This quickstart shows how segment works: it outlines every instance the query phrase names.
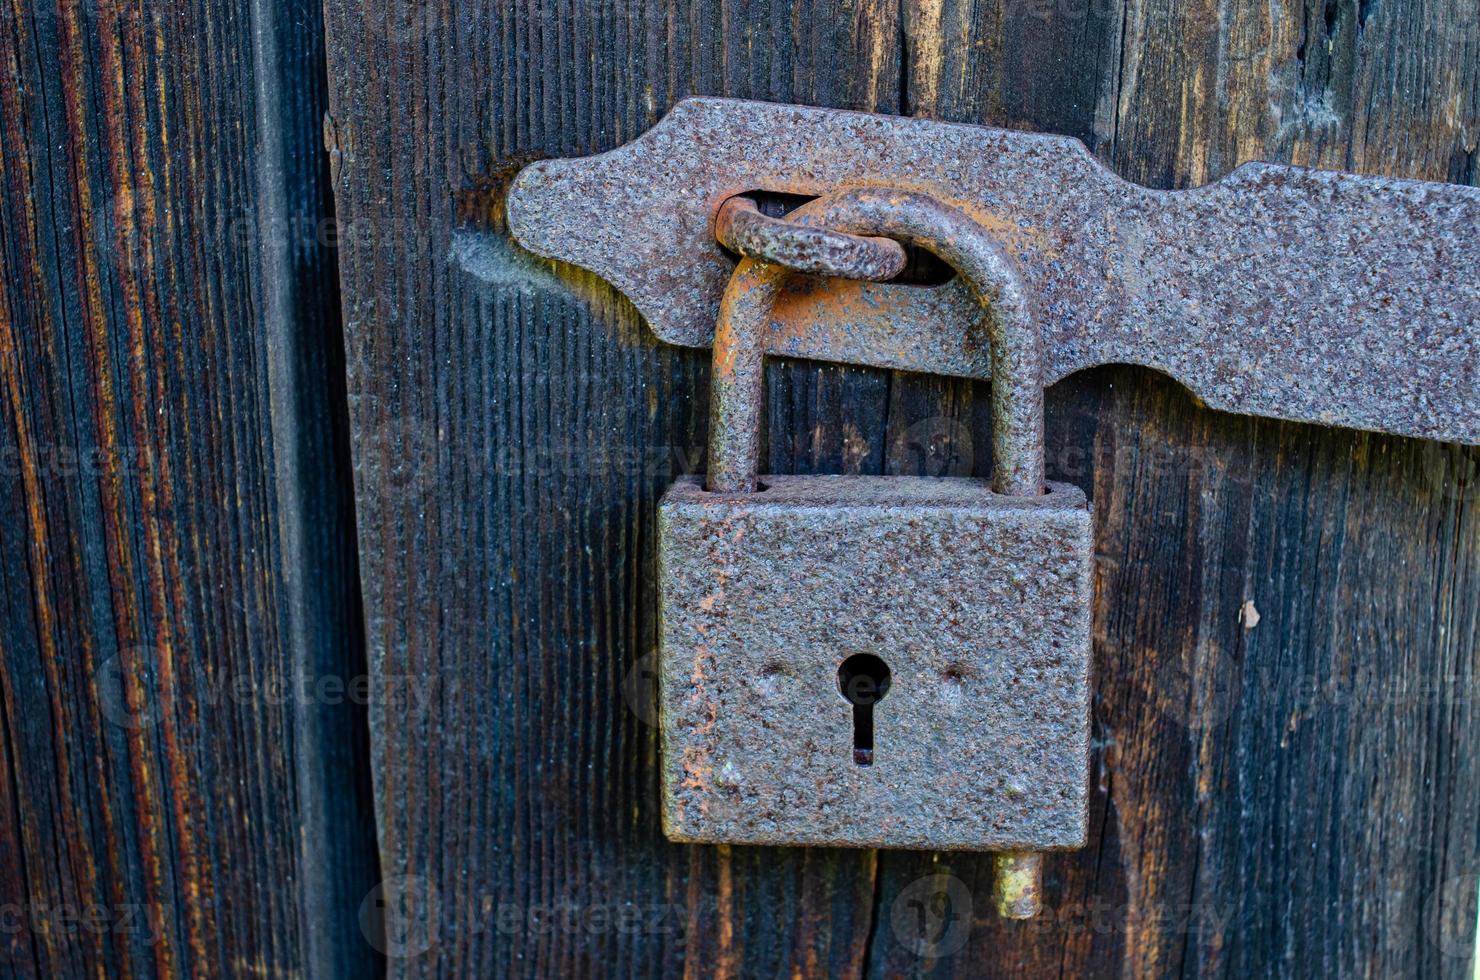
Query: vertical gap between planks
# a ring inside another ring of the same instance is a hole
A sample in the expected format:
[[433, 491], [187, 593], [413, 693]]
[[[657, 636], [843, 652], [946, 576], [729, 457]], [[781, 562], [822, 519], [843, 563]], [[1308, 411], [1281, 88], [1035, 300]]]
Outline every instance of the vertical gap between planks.
[[[304, 4], [301, 21], [268, 0], [253, 0], [250, 7], [257, 134], [256, 193], [258, 204], [257, 296], [265, 326], [274, 476], [283, 594], [277, 612], [285, 620], [291, 690], [292, 761], [297, 799], [298, 916], [303, 974], [316, 978], [382, 974], [385, 962], [375, 955], [376, 937], [364, 932], [359, 911], [380, 878], [372, 797], [367, 709], [353, 694], [366, 667], [355, 528], [344, 353], [336, 256], [320, 234], [334, 218], [328, 159], [319, 128], [328, 106], [324, 12], [319, 4]], [[311, 118], [296, 118], [283, 87], [307, 83], [314, 87]], [[330, 698], [325, 682], [346, 694]], [[295, 255], [296, 247], [318, 254]]]

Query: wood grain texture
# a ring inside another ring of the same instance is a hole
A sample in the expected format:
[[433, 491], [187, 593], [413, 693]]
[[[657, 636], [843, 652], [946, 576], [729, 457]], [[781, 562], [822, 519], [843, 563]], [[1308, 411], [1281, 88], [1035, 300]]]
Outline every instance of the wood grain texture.
[[[1102, 368], [1050, 391], [1050, 474], [1083, 485], [1097, 505], [1096, 770], [1101, 795], [1091, 847], [1050, 867], [1055, 916], [1031, 929], [984, 922], [958, 957], [1003, 960], [1003, 974], [1469, 976], [1480, 824], [1479, 769], [1464, 748], [1480, 737], [1475, 587], [1480, 571], [1473, 450], [1358, 433], [1251, 420], [1204, 410], [1171, 381], [1141, 370]], [[1480, 19], [1462, 3], [1415, 11], [1389, 4], [1246, 5], [1135, 3], [1112, 15], [1102, 5], [1061, 2], [1034, 7], [1019, 39], [1034, 37], [1046, 82], [1021, 84], [1020, 60], [1002, 59], [978, 81], [948, 57], [916, 70], [932, 81], [911, 108], [940, 118], [1077, 134], [1120, 175], [1161, 188], [1208, 183], [1246, 160], [1265, 159], [1426, 179], [1474, 181], [1473, 158], [1480, 135]], [[1029, 109], [993, 93], [1072, 85], [1093, 65], [1107, 65], [1097, 94]], [[889, 972], [933, 972], [884, 936], [871, 959]], [[946, 6], [945, 18], [972, 11], [971, 35], [984, 29], [998, 46], [1019, 48], [978, 5]], [[973, 895], [989, 894], [985, 861], [955, 862]], [[923, 52], [939, 46], [928, 2], [912, 12]], [[904, 860], [903, 880], [932, 867], [922, 856]], [[1099, 33], [1119, 51], [1089, 43]]]
[[[1477, 528], [1471, 450], [1212, 414], [1148, 371], [1106, 368], [1069, 379], [1049, 393], [1052, 474], [1090, 490], [1099, 514], [1094, 845], [1049, 861], [1049, 917], [1028, 925], [992, 919], [986, 860], [959, 854], [675, 847], [658, 833], [655, 739], [647, 680], [655, 633], [652, 526], [656, 497], [676, 473], [700, 468], [708, 372], [703, 355], [657, 345], [628, 305], [588, 274], [531, 260], [511, 245], [500, 224], [500, 190], [522, 161], [603, 150], [639, 135], [682, 95], [715, 94], [911, 113], [1076, 134], [1126, 177], [1182, 187], [1255, 155], [1420, 176], [1474, 179], [1476, 49], [1464, 14], [1366, 3], [1362, 8], [1089, 3], [583, 3], [567, 0], [420, 6], [329, 0], [328, 17], [335, 192], [350, 234], [341, 253], [367, 641], [377, 693], [371, 724], [393, 975], [1462, 975], [1468, 964], [1480, 778], [1467, 747], [1475, 743]], [[770, 368], [768, 462], [773, 472], [983, 472], [989, 424], [983, 392], [961, 382], [803, 364]], [[1308, 33], [1331, 18], [1365, 24], [1365, 39]], [[1315, 127], [1317, 90], [1328, 91], [1338, 125]], [[1386, 696], [1390, 678], [1416, 682], [1419, 694]]]
[[153, 7], [89, 1], [0, 5], [0, 611], [0, 973], [19, 976], [340, 975], [374, 970], [374, 950], [359, 935], [355, 905], [375, 879], [364, 764], [354, 763], [354, 708], [311, 683], [355, 674], [357, 608], [346, 436], [335, 410], [337, 319], [332, 254], [318, 235], [329, 205], [321, 144], [322, 26], [313, 5], [182, 2]]
[[[379, 825], [397, 975], [704, 975], [742, 970], [859, 973], [871, 916], [874, 858], [870, 853], [692, 849], [666, 844], [658, 830], [655, 729], [626, 704], [652, 705], [642, 675], [655, 641], [652, 530], [657, 496], [675, 474], [702, 462], [706, 358], [657, 344], [626, 303], [585, 274], [536, 264], [511, 249], [499, 223], [499, 184], [522, 159], [606, 149], [645, 131], [677, 97], [712, 92], [889, 109], [898, 107], [898, 13], [892, 4], [433, 4], [429, 8], [332, 3], [328, 6], [337, 203], [350, 235], [341, 253], [368, 651], [382, 694], [371, 707]], [[828, 468], [883, 431], [887, 378], [822, 367], [772, 373], [771, 403], [803, 439], [771, 439], [769, 453], [787, 466]]]

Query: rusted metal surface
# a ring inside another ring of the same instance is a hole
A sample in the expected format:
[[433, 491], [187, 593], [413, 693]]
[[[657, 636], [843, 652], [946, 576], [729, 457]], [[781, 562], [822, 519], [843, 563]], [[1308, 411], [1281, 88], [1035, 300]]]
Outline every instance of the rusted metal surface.
[[792, 270], [869, 281], [884, 281], [899, 275], [905, 267], [906, 255], [899, 243], [887, 238], [856, 236], [820, 227], [813, 227], [761, 214], [753, 200], [741, 196], [728, 199], [720, 206], [715, 222], [715, 236], [722, 245], [743, 256], [782, 265]]
[[764, 407], [764, 329], [779, 286], [788, 273], [782, 266], [745, 260], [738, 267], [722, 299], [714, 339], [710, 384], [711, 392], [706, 489], [718, 492], [755, 492], [757, 480], [762, 415]]
[[1035, 852], [1011, 852], [994, 855], [994, 878], [993, 887], [996, 910], [1001, 917], [1009, 919], [1029, 919], [1035, 917], [1041, 909], [1042, 897], [1042, 854]]
[[685, 477], [659, 504], [660, 685], [665, 833], [679, 841], [1014, 850], [1008, 915], [1036, 912], [1036, 849], [1081, 847], [1086, 831], [1091, 521], [1084, 494], [1073, 486], [1044, 489], [1042, 359], [1031, 304], [1009, 258], [973, 218], [918, 193], [857, 188], [805, 206], [847, 233], [893, 236], [941, 255], [982, 303], [994, 371], [994, 482], [913, 478], [756, 477], [768, 311], [791, 273], [780, 265], [745, 260], [722, 298], [714, 343], [708, 488]]
[[[1004, 497], [977, 480], [891, 477], [767, 476], [759, 493], [715, 493], [686, 477], [666, 492], [659, 514], [660, 651], [659, 684], [664, 831], [678, 841], [1028, 851], [1078, 848], [1086, 841], [1089, 743], [1091, 526], [1084, 493], [1074, 487], [1049, 483], [1045, 495]], [[873, 653], [889, 665], [889, 692], [872, 707], [871, 765], [855, 762], [854, 706], [839, 693], [839, 665], [857, 653]]]
[[[987, 231], [970, 216], [919, 193], [881, 189], [855, 189], [814, 201], [796, 212], [797, 221], [825, 216], [828, 227], [864, 236], [889, 236], [933, 252], [954, 269], [978, 306], [979, 334], [988, 349], [993, 371], [993, 487], [998, 493], [1033, 495], [1044, 485], [1042, 355], [1033, 303], [1011, 259]], [[750, 491], [756, 487], [763, 394], [763, 360], [770, 311], [791, 271], [781, 266], [747, 260], [739, 265], [722, 299], [714, 338], [708, 488], [720, 491]], [[845, 339], [852, 322], [843, 319], [815, 325], [818, 332], [834, 332]]]
[[[996, 236], [1037, 302], [1047, 382], [1100, 363], [1135, 362], [1167, 372], [1213, 407], [1239, 412], [1480, 444], [1480, 189], [1249, 163], [1212, 185], [1187, 191], [1154, 191], [1124, 182], [1098, 164], [1075, 139], [849, 112], [707, 98], [686, 100], [638, 140], [598, 157], [540, 162], [521, 173], [508, 200], [509, 227], [526, 249], [591, 269], [629, 296], [662, 340], [708, 347], [733, 262], [713, 238], [713, 215], [725, 199], [751, 190], [818, 196], [861, 185], [883, 185], [929, 194], [971, 216]], [[974, 377], [991, 374], [988, 347], [979, 341], [977, 302], [960, 279], [938, 287], [794, 277], [775, 299], [767, 353]], [[848, 330], [817, 330], [827, 322], [847, 323]], [[825, 213], [804, 220], [833, 227]]]

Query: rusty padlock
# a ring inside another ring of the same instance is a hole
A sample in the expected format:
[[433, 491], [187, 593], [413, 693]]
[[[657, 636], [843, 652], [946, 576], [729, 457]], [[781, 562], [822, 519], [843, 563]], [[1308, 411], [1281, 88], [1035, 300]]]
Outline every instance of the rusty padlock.
[[756, 475], [762, 415], [763, 358], [771, 308], [788, 270], [748, 259], [735, 271], [722, 301], [714, 348], [708, 482], [680, 478], [661, 501], [659, 518], [661, 774], [663, 825], [669, 839], [691, 842], [982, 850], [998, 852], [997, 899], [1002, 914], [1026, 918], [1037, 911], [1041, 851], [1083, 847], [1087, 830], [1090, 664], [1091, 516], [1082, 490], [1044, 481], [1042, 352], [1032, 303], [1007, 253], [968, 214], [918, 193], [871, 189], [846, 191], [811, 202], [798, 213], [842, 232], [892, 238], [929, 250], [953, 267], [981, 299], [992, 370], [993, 482], [956, 478]]

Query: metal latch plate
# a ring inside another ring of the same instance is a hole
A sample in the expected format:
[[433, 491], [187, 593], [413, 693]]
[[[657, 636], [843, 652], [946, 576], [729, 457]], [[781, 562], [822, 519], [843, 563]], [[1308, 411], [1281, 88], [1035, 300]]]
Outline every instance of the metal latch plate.
[[[703, 97], [680, 102], [658, 125], [629, 144], [595, 157], [537, 162], [520, 173], [506, 205], [511, 232], [530, 251], [588, 268], [627, 294], [663, 341], [709, 347], [720, 297], [735, 263], [714, 241], [714, 216], [725, 199], [751, 190], [817, 196], [851, 187], [882, 186], [920, 192], [967, 212], [999, 238], [1040, 303], [1046, 383], [1095, 364], [1132, 363], [1164, 370], [1216, 409], [1471, 443], [1480, 435], [1480, 188], [1250, 163], [1209, 186], [1179, 191], [1152, 190], [1124, 182], [1073, 139], [908, 118]], [[777, 303], [767, 353], [971, 377], [990, 374], [977, 301], [958, 280], [935, 288], [829, 279], [827, 289], [800, 275]]]

